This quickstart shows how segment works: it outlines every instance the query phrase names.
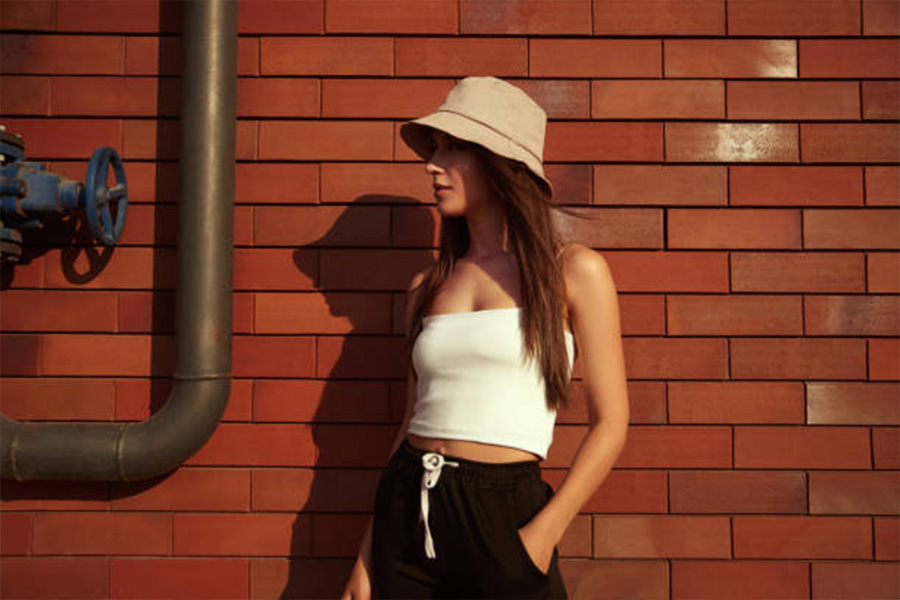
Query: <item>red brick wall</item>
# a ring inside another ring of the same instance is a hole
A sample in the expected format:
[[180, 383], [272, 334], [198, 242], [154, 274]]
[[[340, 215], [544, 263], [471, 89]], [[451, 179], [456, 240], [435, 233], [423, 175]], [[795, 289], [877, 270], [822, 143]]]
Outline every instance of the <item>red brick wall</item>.
[[[422, 164], [399, 140], [398, 124], [434, 109], [459, 77], [494, 74], [526, 88], [549, 113], [545, 157], [558, 200], [598, 217], [589, 227], [575, 221], [572, 237], [604, 253], [619, 287], [632, 417], [629, 440], [614, 470], [571, 525], [560, 545], [564, 575], [572, 598], [896, 598], [900, 593], [900, 421], [898, 399], [900, 372], [900, 160], [900, 3], [894, 0], [605, 0], [241, 1], [239, 50], [233, 392], [223, 423], [205, 446], [168, 478], [131, 483], [2, 482], [0, 595], [5, 598], [222, 598], [339, 597], [368, 520], [375, 485], [400, 419], [404, 390], [398, 355], [405, 282], [431, 259], [438, 223]], [[3, 0], [0, 69], [2, 123], [26, 138], [28, 158], [82, 182], [89, 154], [99, 145], [114, 145], [125, 159], [131, 201], [125, 233], [113, 253], [90, 247], [92, 240], [49, 231], [28, 262], [5, 274], [2, 301], [2, 409], [7, 416], [27, 420], [144, 420], [167, 400], [174, 361], [173, 315], [176, 272], [180, 20], [178, 6], [154, 1]], [[581, 364], [577, 364], [574, 409], [561, 413], [544, 475], [557, 488], [587, 428]]]

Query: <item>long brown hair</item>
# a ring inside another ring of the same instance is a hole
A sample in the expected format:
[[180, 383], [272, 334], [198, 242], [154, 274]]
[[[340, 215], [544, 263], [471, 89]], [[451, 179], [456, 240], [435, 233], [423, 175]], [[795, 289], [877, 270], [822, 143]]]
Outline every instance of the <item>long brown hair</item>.
[[[552, 209], [578, 217], [577, 213], [553, 204], [551, 193], [523, 163], [498, 155], [478, 144], [454, 138], [456, 142], [475, 154], [481, 165], [491, 192], [502, 201], [505, 207], [509, 246], [517, 260], [523, 296], [522, 317], [522, 330], [527, 355], [536, 360], [543, 374], [548, 409], [557, 409], [568, 405], [570, 373], [563, 329], [563, 309], [565, 301], [565, 291], [558, 251], [564, 244], [553, 222]], [[413, 346], [422, 326], [422, 319], [431, 309], [436, 294], [453, 270], [456, 261], [467, 253], [470, 241], [467, 220], [463, 217], [441, 217], [438, 261], [425, 272], [421, 290], [412, 296], [416, 299], [411, 326], [403, 344], [404, 366], [408, 370]]]

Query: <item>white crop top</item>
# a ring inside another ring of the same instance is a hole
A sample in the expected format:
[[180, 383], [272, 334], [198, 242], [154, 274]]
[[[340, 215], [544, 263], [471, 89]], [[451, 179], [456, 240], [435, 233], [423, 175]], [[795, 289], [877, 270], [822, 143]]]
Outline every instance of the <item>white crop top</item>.
[[[552, 441], [557, 411], [546, 407], [544, 375], [536, 361], [526, 355], [520, 320], [521, 307], [511, 307], [426, 316], [412, 350], [412, 360], [417, 376], [417, 398], [408, 429], [409, 433], [423, 436], [476, 441], [519, 448], [532, 452], [544, 459]], [[574, 335], [564, 328], [570, 375], [574, 361]]]

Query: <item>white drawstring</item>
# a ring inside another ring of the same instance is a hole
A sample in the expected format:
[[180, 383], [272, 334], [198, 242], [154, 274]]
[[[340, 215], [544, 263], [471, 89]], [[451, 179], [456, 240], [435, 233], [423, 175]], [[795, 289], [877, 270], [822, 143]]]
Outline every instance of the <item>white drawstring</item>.
[[424, 469], [421, 488], [421, 502], [420, 521], [424, 521], [425, 531], [425, 547], [426, 555], [430, 558], [435, 558], [436, 554], [428, 520], [429, 508], [429, 495], [428, 490], [436, 486], [440, 476], [441, 470], [444, 465], [459, 466], [458, 462], [446, 460], [440, 453], [434, 452], [427, 452], [422, 457]]

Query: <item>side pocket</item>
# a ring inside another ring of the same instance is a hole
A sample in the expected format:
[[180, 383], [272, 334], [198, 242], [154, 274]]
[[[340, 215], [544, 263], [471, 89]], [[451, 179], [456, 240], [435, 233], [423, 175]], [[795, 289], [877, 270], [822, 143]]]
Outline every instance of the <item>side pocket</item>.
[[547, 573], [543, 572], [534, 561], [524, 543], [518, 529], [533, 519], [543, 508], [549, 499], [548, 485], [541, 479], [538, 485], [528, 487], [531, 491], [527, 495], [528, 501], [524, 504], [525, 512], [521, 519], [513, 520], [513, 529], [512, 534], [520, 561], [526, 568], [528, 572], [540, 578], [545, 579], [549, 577], [550, 564]]
[[530, 571], [542, 578], [549, 578], [549, 566], [548, 569], [548, 573], [544, 573], [537, 565], [534, 561], [526, 548], [519, 532], [517, 530], [512, 533], [516, 539], [516, 545], [522, 560]]

